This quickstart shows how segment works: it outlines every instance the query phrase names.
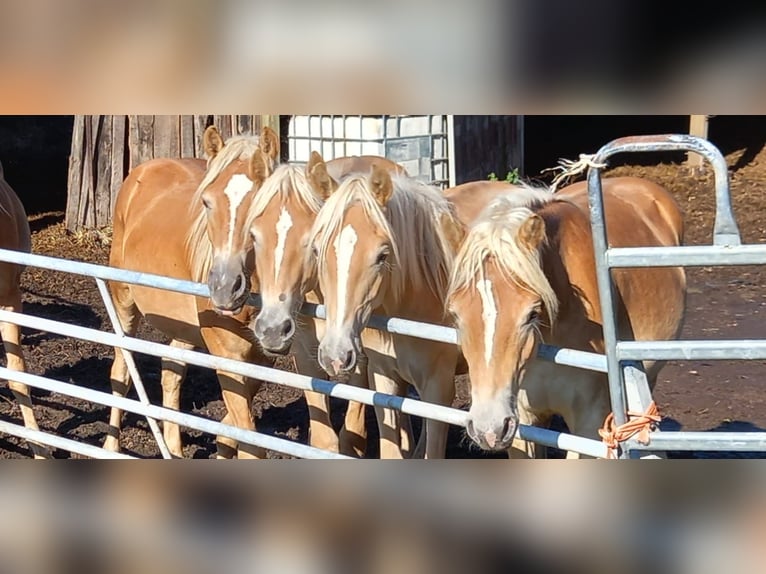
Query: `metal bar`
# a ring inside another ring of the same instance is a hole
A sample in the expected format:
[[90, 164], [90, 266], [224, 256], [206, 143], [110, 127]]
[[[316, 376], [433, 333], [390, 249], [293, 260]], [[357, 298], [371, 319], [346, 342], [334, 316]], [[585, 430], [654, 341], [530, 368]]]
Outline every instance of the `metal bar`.
[[[114, 330], [117, 337], [124, 337], [125, 333], [120, 322], [111, 296], [105, 283], [102, 279], [96, 278], [95, 280]], [[128, 351], [120, 349], [125, 361], [130, 376], [133, 381], [137, 393], [141, 402], [146, 405], [150, 404], [150, 400], [143, 384], [143, 381], [135, 363], [133, 355]], [[147, 418], [147, 422], [154, 437], [163, 458], [168, 459], [172, 458], [157, 421], [151, 418]]]
[[613, 268], [618, 267], [624, 268], [635, 267], [672, 267], [758, 265], [766, 265], [766, 245], [762, 244], [732, 246], [698, 246], [610, 248], [606, 254], [606, 260], [608, 265]]
[[622, 341], [617, 344], [616, 349], [617, 358], [621, 361], [628, 360], [739, 360], [766, 360], [766, 340], [744, 340], [684, 340], [662, 341]]
[[608, 454], [608, 446], [602, 442], [565, 433], [559, 433], [533, 426], [523, 425], [519, 425], [519, 437], [525, 440], [567, 451], [577, 452], [584, 455], [599, 458], [607, 458]]
[[97, 459], [135, 459], [135, 457], [125, 454], [108, 451], [102, 448], [57, 436], [47, 432], [31, 429], [5, 421], [0, 420], [0, 434], [4, 434], [19, 437], [29, 441], [42, 444]]
[[132, 271], [65, 259], [20, 252], [6, 249], [0, 249], [0, 260], [8, 262], [98, 278], [109, 281], [117, 281], [183, 293], [203, 297], [209, 297], [209, 291], [207, 285], [147, 273]]
[[15, 380], [33, 387], [112, 407], [143, 416], [170, 421], [182, 426], [210, 434], [224, 436], [240, 442], [303, 458], [328, 458], [347, 459], [348, 457], [325, 451], [294, 442], [253, 431], [231, 426], [197, 416], [154, 405], [143, 405], [137, 401], [72, 384], [54, 380], [24, 372], [18, 372], [0, 366], [0, 377], [6, 377], [12, 374]]
[[606, 255], [608, 247], [600, 172], [595, 167], [588, 171], [588, 193], [589, 209], [596, 266], [597, 285], [601, 304], [603, 337], [604, 339], [611, 407], [616, 426], [624, 425], [627, 420], [625, 389], [620, 364], [615, 351], [617, 340], [617, 329], [613, 287], [610, 270], [607, 264]]
[[714, 245], [741, 245], [739, 231], [731, 207], [728, 176], [728, 168], [725, 159], [717, 148], [711, 143], [704, 139], [685, 134], [664, 134], [662, 135], [634, 136], [616, 139], [602, 147], [594, 158], [593, 163], [598, 164], [604, 163], [610, 157], [618, 153], [633, 152], [680, 151], [690, 151], [698, 153], [707, 159], [713, 165], [715, 182], [716, 212], [714, 227]]
[[[367, 327], [394, 334], [453, 344], [458, 344], [457, 331], [452, 327], [437, 324], [425, 323], [399, 318], [392, 318], [373, 315], [368, 322]], [[538, 350], [538, 357], [558, 364], [607, 373], [606, 356], [596, 353], [562, 348], [541, 344]], [[312, 303], [303, 303], [300, 313], [323, 320], [327, 319], [325, 306]], [[259, 298], [255, 305], [261, 304]]]
[[[0, 320], [64, 335], [156, 356], [165, 357], [194, 365], [216, 369], [305, 390], [312, 390], [335, 397], [398, 410], [407, 414], [437, 420], [462, 427], [466, 426], [468, 412], [409, 398], [378, 393], [371, 390], [333, 382], [189, 350], [177, 348], [125, 336], [121, 338], [114, 334], [7, 311], [0, 310]], [[251, 431], [243, 431], [245, 435], [232, 436], [233, 432], [243, 430], [216, 423], [213, 429], [201, 428], [196, 420], [207, 421], [169, 409], [152, 405], [145, 405], [120, 397], [54, 381], [52, 385], [34, 379], [22, 372], [16, 379], [24, 383], [55, 392], [63, 392], [66, 387], [79, 393], [67, 392], [72, 396], [86, 400], [93, 400], [131, 412], [171, 421], [184, 426], [229, 437], [239, 441], [290, 454], [295, 454], [274, 446], [262, 444], [264, 440], [274, 438]], [[599, 456], [601, 442], [520, 424], [519, 433], [522, 438], [555, 447], [566, 444], [568, 449], [588, 455]], [[223, 432], [220, 427], [235, 429]], [[156, 416], [159, 412], [173, 415]], [[0, 376], [6, 371], [0, 367]], [[311, 458], [297, 453], [302, 458]], [[283, 441], [291, 445], [296, 443]]]
[[[96, 278], [168, 290], [201, 297], [210, 297], [207, 285], [157, 275], [126, 270], [70, 260], [0, 249], [0, 260], [25, 265], [89, 276]], [[457, 344], [457, 333], [454, 328], [435, 324], [422, 323], [405, 319], [373, 316], [368, 323], [368, 327], [391, 333], [448, 343]], [[539, 357], [550, 360], [558, 364], [606, 372], [606, 362], [604, 356], [596, 353], [540, 345]], [[325, 306], [312, 303], [304, 303], [300, 313], [321, 319], [326, 319]], [[260, 308], [261, 302], [259, 294], [251, 294], [247, 303]]]
[[447, 155], [449, 179], [448, 187], [453, 187], [457, 185], [456, 176], [455, 140], [454, 127], [454, 115], [447, 115]]
[[626, 441], [625, 446], [632, 450], [654, 451], [659, 450], [694, 451], [725, 451], [766, 452], [766, 432], [761, 432], [679, 431], [650, 433], [650, 445], [644, 445], [633, 439]]

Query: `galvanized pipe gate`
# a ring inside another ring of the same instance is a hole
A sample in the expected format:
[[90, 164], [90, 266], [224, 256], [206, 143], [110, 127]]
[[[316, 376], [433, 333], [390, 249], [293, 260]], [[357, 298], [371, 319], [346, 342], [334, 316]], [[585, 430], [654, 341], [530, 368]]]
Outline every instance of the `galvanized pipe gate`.
[[[619, 341], [617, 337], [616, 311], [611, 269], [636, 267], [758, 265], [766, 264], [766, 245], [741, 245], [741, 240], [731, 207], [727, 164], [719, 150], [706, 140], [688, 135], [661, 135], [628, 137], [615, 140], [606, 145], [594, 156], [588, 174], [588, 194], [599, 291], [602, 309], [603, 327], [612, 409], [616, 425], [624, 424], [628, 418], [628, 411], [644, 413], [651, 400], [647, 380], [636, 361], [649, 360], [740, 360], [766, 359], [766, 340], [672, 341]], [[701, 155], [711, 163], [714, 170], [716, 211], [712, 246], [699, 246], [620, 248], [609, 247], [605, 219], [599, 166], [615, 154], [627, 152], [653, 152], [658, 151], [692, 151]], [[633, 451], [693, 450], [766, 451], [766, 432], [657, 432], [649, 434], [649, 444], [644, 445], [631, 438], [623, 444], [621, 456], [629, 457]]]
[[[593, 157], [593, 164], [600, 164], [614, 154], [630, 151], [694, 150], [712, 162], [716, 176], [716, 219], [714, 245], [703, 247], [655, 248], [608, 248], [599, 168], [591, 168], [588, 177], [590, 211], [603, 316], [606, 355], [541, 345], [539, 359], [608, 374], [613, 413], [618, 426], [627, 420], [629, 411], [645, 412], [651, 398], [646, 378], [636, 361], [647, 359], [766, 359], [766, 341], [724, 341], [622, 342], [617, 340], [614, 303], [610, 270], [615, 267], [766, 264], [766, 245], [740, 245], [739, 235], [730, 207], [726, 163], [718, 150], [706, 141], [689, 136], [670, 135], [624, 138], [607, 144]], [[0, 261], [94, 277], [114, 328], [112, 333], [0, 310], [0, 320], [120, 348], [126, 355], [132, 381], [136, 386], [140, 400], [121, 398], [81, 386], [0, 368], [0, 377], [16, 380], [32, 387], [68, 395], [145, 416], [164, 458], [170, 457], [156, 421], [163, 420], [300, 458], [347, 458], [291, 441], [243, 429], [150, 404], [130, 353], [136, 352], [169, 358], [207, 368], [220, 369], [305, 390], [313, 390], [340, 398], [394, 409], [413, 415], [465, 427], [468, 414], [464, 411], [333, 382], [128, 337], [121, 331], [105, 281], [114, 280], [204, 297], [209, 295], [205, 285], [137, 272], [0, 249]], [[766, 450], [766, 433], [653, 432], [648, 446], [631, 439], [621, 445], [620, 457], [629, 457], [648, 451], [677, 450]], [[599, 441], [521, 424], [518, 434], [526, 440], [603, 459], [610, 454], [607, 446]], [[371, 317], [369, 327], [398, 334], [457, 344], [456, 332], [452, 328], [395, 318]], [[91, 445], [0, 421], [0, 432], [93, 457], [125, 457]], [[320, 305], [305, 304], [302, 313], [324, 319], [326, 310]], [[252, 295], [249, 303], [259, 306], [259, 296]]]

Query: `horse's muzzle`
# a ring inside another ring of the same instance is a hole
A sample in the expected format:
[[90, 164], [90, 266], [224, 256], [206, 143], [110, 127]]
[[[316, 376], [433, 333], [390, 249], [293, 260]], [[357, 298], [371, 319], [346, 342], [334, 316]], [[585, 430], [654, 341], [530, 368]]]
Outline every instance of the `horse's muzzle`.
[[208, 285], [212, 304], [219, 313], [226, 315], [234, 315], [240, 313], [247, 300], [250, 292], [251, 284], [249, 276], [238, 266], [213, 265], [208, 275]]

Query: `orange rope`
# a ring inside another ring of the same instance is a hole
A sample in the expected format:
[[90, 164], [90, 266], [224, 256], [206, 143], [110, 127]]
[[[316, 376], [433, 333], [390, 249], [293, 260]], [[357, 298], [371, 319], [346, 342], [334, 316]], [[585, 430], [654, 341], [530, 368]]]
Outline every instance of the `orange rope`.
[[661, 421], [658, 409], [653, 400], [645, 413], [640, 413], [628, 412], [628, 421], [624, 424], [619, 426], [615, 426], [613, 413], [609, 413], [599, 433], [603, 441], [609, 448], [609, 458], [616, 458], [616, 454], [620, 443], [631, 438], [635, 435], [638, 435], [637, 441], [645, 445], [650, 442], [649, 432], [653, 430], [654, 425]]

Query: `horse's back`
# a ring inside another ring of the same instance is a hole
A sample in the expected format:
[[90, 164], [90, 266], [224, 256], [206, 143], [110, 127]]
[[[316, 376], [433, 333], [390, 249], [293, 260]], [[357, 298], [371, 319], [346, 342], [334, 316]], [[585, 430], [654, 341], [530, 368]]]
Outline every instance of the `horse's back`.
[[363, 155], [361, 156], [349, 156], [337, 158], [329, 161], [325, 164], [329, 175], [336, 181], [340, 181], [353, 174], [370, 174], [373, 165], [377, 165], [382, 168], [394, 174], [408, 176], [407, 171], [400, 165], [382, 156], [377, 156]]
[[[613, 247], [632, 247], [677, 246], [683, 242], [683, 215], [672, 195], [659, 185], [641, 178], [625, 177], [621, 178], [605, 178], [602, 182], [609, 244]], [[682, 326], [685, 309], [686, 282], [684, 269], [679, 267], [616, 269], [613, 274], [618, 294], [618, 306], [621, 310], [620, 325], [620, 337], [624, 339], [659, 340], [676, 338]], [[576, 206], [580, 215], [570, 218], [570, 224], [581, 228], [571, 244], [579, 255], [567, 265], [576, 274], [580, 273], [573, 268], [585, 264], [592, 276], [587, 289], [592, 304], [597, 304], [598, 298], [588, 212], [587, 185], [584, 181], [560, 190], [559, 195]]]
[[[602, 185], [607, 227], [610, 243], [615, 246], [676, 246], [682, 244], [684, 228], [683, 215], [678, 204], [671, 194], [661, 186], [649, 180], [635, 177], [603, 178]], [[582, 181], [563, 188], [558, 194], [576, 204], [584, 213], [588, 214], [587, 182]], [[643, 225], [626, 225], [625, 221], [635, 222], [637, 218]]]
[[[0, 168], [0, 248], [27, 252], [31, 252], [31, 240], [28, 219], [22, 203], [14, 191], [4, 178], [1, 166]], [[0, 263], [0, 296], [4, 297], [13, 292], [17, 292], [19, 288], [19, 281], [23, 266], [4, 263]]]
[[0, 169], [0, 247], [4, 248], [29, 252], [31, 248], [30, 231], [27, 216], [22, 203], [13, 189], [5, 179], [1, 167]]
[[[192, 280], [191, 267], [186, 247], [186, 238], [197, 216], [190, 206], [195, 192], [205, 173], [206, 161], [194, 159], [155, 159], [144, 163], [133, 169], [125, 180], [118, 194], [113, 219], [113, 237], [110, 254], [110, 266], [186, 280]], [[175, 338], [181, 338], [197, 344], [197, 305], [194, 297], [173, 292], [112, 282], [112, 290], [118, 305], [136, 305], [142, 314], [157, 328]]]
[[480, 180], [461, 184], [445, 190], [444, 195], [454, 206], [458, 217], [464, 224], [469, 225], [475, 221], [490, 201], [496, 197], [514, 191], [517, 187], [506, 182], [485, 180]]

